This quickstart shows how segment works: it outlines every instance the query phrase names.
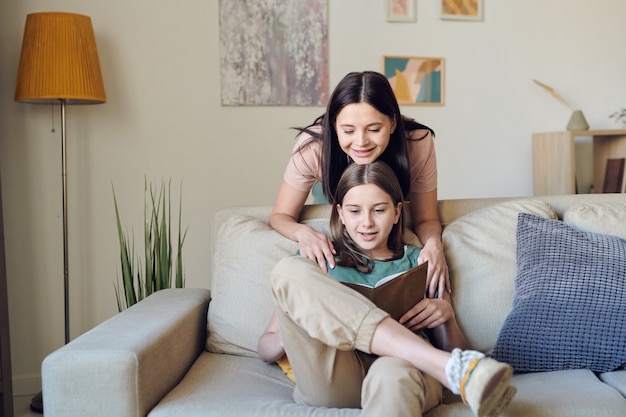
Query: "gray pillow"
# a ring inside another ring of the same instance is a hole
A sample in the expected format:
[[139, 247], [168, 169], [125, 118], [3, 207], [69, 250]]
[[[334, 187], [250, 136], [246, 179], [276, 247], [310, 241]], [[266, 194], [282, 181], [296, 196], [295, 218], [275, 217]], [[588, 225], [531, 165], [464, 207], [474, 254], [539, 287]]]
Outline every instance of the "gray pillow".
[[516, 234], [518, 213], [529, 213], [548, 218], [557, 218], [554, 210], [550, 205], [542, 201], [531, 199], [520, 199], [496, 204], [471, 212], [456, 219], [445, 227], [442, 238], [452, 286], [452, 301], [459, 325], [465, 334], [471, 347], [488, 354], [492, 351], [503, 323], [511, 309], [515, 285], [516, 271]]
[[517, 240], [517, 273], [513, 306], [503, 325], [492, 354], [495, 359], [511, 364], [516, 372], [549, 371], [571, 369], [587, 369], [598, 372], [612, 371], [626, 362], [626, 240], [613, 236], [581, 231], [561, 221], [545, 219], [531, 214], [522, 213], [518, 217]]

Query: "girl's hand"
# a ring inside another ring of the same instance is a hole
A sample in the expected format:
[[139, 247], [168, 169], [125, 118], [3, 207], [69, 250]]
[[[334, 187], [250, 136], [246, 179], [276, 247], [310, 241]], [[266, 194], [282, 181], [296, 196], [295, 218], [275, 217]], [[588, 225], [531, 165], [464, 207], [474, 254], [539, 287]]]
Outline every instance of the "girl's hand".
[[427, 293], [427, 297], [434, 298], [436, 293], [438, 298], [443, 298], [443, 293], [451, 293], [451, 287], [449, 277], [448, 267], [445, 258], [442, 244], [440, 240], [429, 239], [420, 252], [418, 259], [418, 263], [422, 263], [428, 260]]
[[299, 246], [300, 255], [316, 262], [324, 272], [328, 272], [327, 263], [331, 268], [335, 268], [335, 260], [334, 256], [336, 252], [329, 237], [322, 233], [315, 231], [312, 227], [306, 226], [299, 229], [296, 236]]
[[415, 331], [427, 328], [432, 329], [441, 325], [456, 317], [452, 306], [450, 302], [450, 296], [446, 293], [443, 298], [434, 299], [426, 298], [422, 300], [404, 315], [400, 318], [399, 322], [412, 331]]

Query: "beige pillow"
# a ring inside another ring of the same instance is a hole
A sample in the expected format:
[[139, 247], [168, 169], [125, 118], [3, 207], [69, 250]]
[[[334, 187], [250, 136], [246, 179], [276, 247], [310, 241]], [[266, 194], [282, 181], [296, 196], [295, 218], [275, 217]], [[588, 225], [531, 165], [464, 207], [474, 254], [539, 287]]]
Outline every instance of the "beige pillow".
[[277, 261], [283, 257], [295, 254], [297, 249], [297, 243], [285, 238], [258, 218], [241, 215], [234, 215], [223, 223], [216, 237], [213, 256], [213, 264], [211, 280], [211, 300], [208, 313], [208, 331], [206, 347], [211, 352], [250, 356], [256, 356], [258, 338], [264, 331], [273, 311], [269, 278], [270, 273]]
[[613, 235], [626, 240], [626, 203], [612, 202], [607, 203], [587, 204], [583, 204], [572, 206], [564, 213], [563, 220], [567, 223], [580, 230], [588, 232]]
[[516, 235], [518, 214], [522, 212], [534, 214], [546, 218], [557, 219], [556, 213], [550, 205], [539, 200], [521, 199], [498, 204], [475, 211], [459, 218], [448, 225], [443, 232], [443, 242], [450, 273], [452, 292], [452, 297], [457, 319], [467, 338], [473, 348], [489, 354], [493, 349], [503, 323], [512, 306], [516, 273]]

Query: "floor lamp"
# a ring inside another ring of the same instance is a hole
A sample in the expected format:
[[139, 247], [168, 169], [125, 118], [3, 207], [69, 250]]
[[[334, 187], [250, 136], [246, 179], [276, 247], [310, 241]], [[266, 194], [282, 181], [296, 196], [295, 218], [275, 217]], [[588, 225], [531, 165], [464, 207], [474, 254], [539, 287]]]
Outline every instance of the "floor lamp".
[[[91, 19], [87, 16], [72, 13], [56, 12], [30, 13], [26, 19], [15, 96], [15, 100], [19, 102], [46, 104], [60, 104], [61, 112], [61, 138], [63, 229], [64, 293], [65, 343], [69, 342], [70, 335], [69, 322], [69, 299], [67, 193], [66, 130], [65, 126], [66, 104], [96, 104], [105, 102], [106, 98]], [[40, 392], [31, 400], [31, 410], [43, 413], [43, 396]]]

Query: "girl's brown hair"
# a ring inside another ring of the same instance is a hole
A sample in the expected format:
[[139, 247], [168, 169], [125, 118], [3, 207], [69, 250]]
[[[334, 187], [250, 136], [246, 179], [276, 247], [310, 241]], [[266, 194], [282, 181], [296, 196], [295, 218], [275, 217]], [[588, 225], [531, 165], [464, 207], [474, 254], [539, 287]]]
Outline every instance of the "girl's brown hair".
[[[385, 163], [381, 161], [376, 161], [370, 164], [350, 164], [346, 169], [339, 180], [333, 200], [333, 208], [331, 212], [330, 224], [331, 236], [337, 252], [337, 265], [354, 267], [363, 272], [372, 272], [373, 262], [368, 253], [355, 243], [346, 231], [337, 211], [337, 206], [342, 206], [345, 195], [355, 186], [367, 184], [373, 184], [377, 186], [390, 196], [395, 207], [404, 201], [402, 188], [393, 170]], [[404, 225], [402, 209], [398, 221], [392, 228], [387, 240], [387, 245], [393, 253], [393, 259], [402, 257], [404, 250]]]

